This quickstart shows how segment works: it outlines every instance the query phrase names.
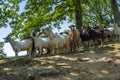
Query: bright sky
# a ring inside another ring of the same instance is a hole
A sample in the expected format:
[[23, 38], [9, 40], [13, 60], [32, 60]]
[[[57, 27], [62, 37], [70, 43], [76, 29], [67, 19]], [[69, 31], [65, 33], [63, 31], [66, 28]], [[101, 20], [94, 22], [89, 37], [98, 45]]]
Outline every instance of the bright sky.
[[[5, 28], [3, 27], [4, 28], [0, 28], [0, 42], [3, 41], [1, 42], [5, 41], [2, 39], [8, 35], [8, 34], [12, 32], [12, 30], [9, 26]], [[4, 51], [7, 55], [8, 56], [15, 56], [15, 54], [10, 44], [9, 43], [5, 43], [4, 47]], [[62, 29], [59, 30], [60, 33], [62, 31], [69, 28], [67, 27], [72, 24], [70, 23], [64, 22], [61, 26]], [[24, 11], [24, 6], [26, 2], [27, 1], [23, 1], [20, 5], [19, 3], [20, 7], [20, 13]], [[27, 53], [25, 52], [21, 52], [17, 55], [25, 55]], [[55, 32], [58, 32], [58, 30], [56, 29], [52, 30]]]

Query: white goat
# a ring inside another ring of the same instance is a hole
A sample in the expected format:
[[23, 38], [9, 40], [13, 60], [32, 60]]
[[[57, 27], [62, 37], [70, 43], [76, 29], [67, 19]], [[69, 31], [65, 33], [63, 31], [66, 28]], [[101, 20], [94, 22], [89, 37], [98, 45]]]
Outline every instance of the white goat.
[[114, 24], [114, 28], [116, 32], [116, 37], [117, 35], [120, 43], [120, 26], [119, 28], [118, 24]]
[[30, 54], [29, 57], [31, 57], [32, 51], [32, 41], [28, 39], [21, 41], [14, 41], [14, 40], [10, 38], [10, 36], [5, 37], [7, 38], [3, 38], [5, 39], [5, 43], [9, 42], [15, 52], [15, 57], [18, 57], [18, 53], [21, 51], [26, 51]]
[[[31, 37], [33, 38], [35, 43], [35, 48], [37, 49], [38, 47], [41, 54], [43, 50], [44, 49], [50, 49], [51, 48], [50, 45], [50, 39], [47, 37], [38, 37], [34, 34], [36, 33], [31, 33]], [[37, 55], [37, 54], [36, 53], [36, 55]]]
[[107, 28], [104, 28], [104, 32], [106, 38], [107, 37], [110, 36], [108, 37], [116, 36], [116, 31], [115, 27], [111, 27]]
[[58, 35], [52, 32], [53, 31], [47, 28], [45, 31], [48, 36], [50, 39], [50, 43], [53, 51], [52, 52], [53, 55], [56, 51], [58, 54], [59, 51], [58, 50], [66, 48], [68, 51], [70, 46], [70, 44], [69, 46], [70, 42], [69, 40], [70, 40], [68, 35], [66, 34], [64, 34]]

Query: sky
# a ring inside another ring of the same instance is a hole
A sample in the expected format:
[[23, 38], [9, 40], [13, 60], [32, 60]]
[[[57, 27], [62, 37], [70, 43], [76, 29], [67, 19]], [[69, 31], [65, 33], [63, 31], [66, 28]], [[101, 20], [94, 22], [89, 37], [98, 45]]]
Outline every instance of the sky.
[[[8, 34], [12, 32], [12, 29], [8, 26], [9, 27], [4, 28], [6, 27], [0, 28], [0, 42], [4, 42], [4, 39], [2, 39], [8, 35]], [[9, 43], [5, 43], [3, 49], [4, 47], [4, 51], [7, 55], [7, 57], [15, 56], [15, 53], [12, 48], [10, 44]], [[70, 23], [64, 22], [60, 27], [62, 28], [60, 30], [54, 29], [53, 28], [53, 32], [60, 32], [66, 29], [68, 29], [68, 26], [72, 24]], [[20, 7], [20, 12], [19, 13], [23, 12], [24, 10], [24, 6], [26, 2], [26, 0], [24, 1], [20, 4], [19, 3]], [[18, 54], [19, 56], [24, 55], [28, 52], [25, 51], [20, 52]]]

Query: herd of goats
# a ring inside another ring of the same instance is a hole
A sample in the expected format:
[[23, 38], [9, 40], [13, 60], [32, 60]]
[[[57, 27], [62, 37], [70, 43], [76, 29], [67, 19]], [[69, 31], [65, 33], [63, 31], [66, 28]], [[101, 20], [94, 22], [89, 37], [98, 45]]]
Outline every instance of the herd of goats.
[[103, 46], [104, 42], [109, 40], [110, 38], [111, 40], [115, 39], [120, 41], [120, 27], [116, 24], [115, 23], [114, 27], [109, 28], [101, 27], [97, 27], [99, 26], [92, 28], [90, 26], [86, 25], [83, 26], [82, 31], [79, 31], [74, 25], [70, 25], [69, 27], [69, 31], [68, 32], [64, 32], [59, 34], [54, 33], [50, 28], [46, 28], [44, 34], [48, 36], [40, 37], [41, 36], [37, 36], [35, 32], [31, 32], [30, 37], [24, 39], [19, 41], [16, 41], [12, 39], [11, 38], [9, 34], [8, 36], [4, 38], [5, 42], [9, 42], [11, 45], [15, 53], [16, 58], [17, 57], [19, 52], [22, 51], [27, 51], [27, 55], [28, 53], [29, 57], [31, 57], [39, 55], [43, 53], [44, 49], [46, 49], [48, 53], [54, 54], [59, 53], [62, 51], [64, 51], [66, 53], [71, 53], [69, 52], [74, 53], [77, 49], [78, 51], [79, 47], [83, 46], [83, 43], [88, 43], [86, 44], [90, 46], [88, 47], [91, 47], [95, 45], [101, 43], [99, 44]]

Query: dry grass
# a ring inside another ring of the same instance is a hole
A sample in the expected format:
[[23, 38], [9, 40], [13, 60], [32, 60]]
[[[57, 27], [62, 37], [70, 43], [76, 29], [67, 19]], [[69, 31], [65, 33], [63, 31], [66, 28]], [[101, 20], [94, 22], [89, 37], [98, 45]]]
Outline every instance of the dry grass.
[[[35, 80], [120, 80], [120, 46], [118, 43], [114, 43], [114, 44], [105, 45], [104, 47], [100, 48], [101, 47], [96, 47], [90, 50], [81, 50], [75, 54], [69, 53], [71, 54], [63, 54], [51, 55], [47, 55], [36, 58], [29, 59], [29, 58], [24, 57], [17, 59], [16, 58], [12, 59], [8, 59], [0, 60], [0, 80], [4, 80], [2, 79], [9, 80], [26, 80], [25, 78], [28, 72], [32, 72], [34, 73], [36, 78]], [[39, 70], [46, 69], [54, 69], [52, 68], [59, 70], [60, 72], [60, 74], [54, 75], [50, 76], [52, 75], [43, 76], [39, 75]]]

